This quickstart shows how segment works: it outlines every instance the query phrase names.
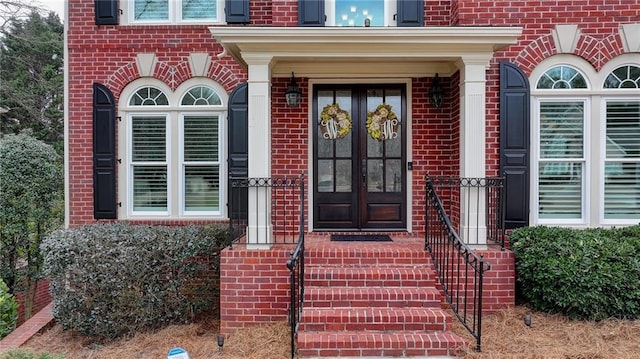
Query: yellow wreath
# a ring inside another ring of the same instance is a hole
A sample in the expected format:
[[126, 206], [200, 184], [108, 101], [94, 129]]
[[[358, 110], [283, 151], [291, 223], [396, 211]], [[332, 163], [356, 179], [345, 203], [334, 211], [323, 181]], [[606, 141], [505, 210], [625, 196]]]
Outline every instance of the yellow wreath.
[[323, 109], [320, 116], [320, 128], [325, 139], [339, 139], [345, 137], [350, 131], [352, 127], [352, 120], [348, 111], [340, 109], [339, 104], [335, 104], [326, 105]]
[[398, 137], [398, 129], [400, 121], [392, 110], [392, 106], [384, 103], [377, 106], [376, 110], [372, 112], [368, 112], [366, 124], [367, 131], [372, 138], [378, 140], [385, 140]]

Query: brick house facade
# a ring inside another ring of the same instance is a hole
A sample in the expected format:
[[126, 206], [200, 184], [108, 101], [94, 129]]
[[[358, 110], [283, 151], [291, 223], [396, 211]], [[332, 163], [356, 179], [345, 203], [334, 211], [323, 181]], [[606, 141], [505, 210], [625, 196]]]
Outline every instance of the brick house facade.
[[[197, 2], [214, 4], [199, 10], [187, 9], [177, 0], [155, 9], [135, 0], [68, 0], [65, 23], [66, 35], [66, 220], [68, 226], [116, 220], [156, 224], [227, 222], [228, 179], [237, 161], [249, 177], [291, 177], [305, 173], [308, 179], [307, 232], [382, 231], [424, 236], [425, 175], [476, 177], [507, 176], [507, 228], [541, 224], [581, 227], [638, 223], [640, 211], [640, 7], [636, 0], [541, 1], [371, 1], [370, 15], [340, 8], [344, 1], [260, 0]], [[283, 264], [291, 248], [275, 246], [268, 230], [252, 220], [250, 207], [247, 246], [222, 253], [221, 312], [223, 333], [250, 324], [287, 318], [288, 272]], [[508, 251], [494, 251], [487, 245], [483, 228], [464, 228], [472, 244], [492, 260], [494, 271], [489, 274], [487, 309], [493, 310], [514, 305], [513, 255]], [[397, 147], [385, 147], [381, 158], [368, 153], [367, 115], [388, 101], [400, 119]], [[348, 139], [348, 148], [322, 145], [328, 130], [319, 119], [324, 106], [336, 102], [349, 112], [352, 123], [347, 137], [328, 137], [336, 143]], [[372, 175], [380, 162], [380, 186], [397, 195], [371, 201], [372, 176], [367, 194], [349, 189], [357, 187], [360, 170]], [[232, 121], [234, 116], [246, 116], [246, 150], [235, 159]], [[284, 96], [293, 78], [301, 90], [301, 101], [297, 107], [288, 107]], [[443, 90], [442, 105], [434, 107], [430, 94], [437, 75]], [[216, 138], [199, 153], [199, 133]], [[231, 108], [239, 89], [245, 92], [245, 104]], [[461, 213], [483, 210], [461, 202]], [[338, 194], [341, 183], [351, 195], [346, 200]], [[367, 15], [372, 23], [363, 27]]]

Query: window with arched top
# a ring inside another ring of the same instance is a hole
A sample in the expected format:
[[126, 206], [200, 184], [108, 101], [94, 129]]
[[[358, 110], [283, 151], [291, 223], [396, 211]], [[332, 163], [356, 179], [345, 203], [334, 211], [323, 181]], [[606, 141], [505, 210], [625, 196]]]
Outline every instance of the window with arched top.
[[605, 79], [603, 87], [606, 91], [604, 98], [604, 181], [603, 185], [604, 193], [604, 219], [625, 219], [637, 221], [640, 216], [640, 101], [638, 94], [633, 98], [622, 98], [620, 94], [627, 89], [640, 89], [640, 66], [632, 65], [623, 65], [610, 72]]
[[126, 216], [132, 218], [205, 218], [220, 217], [224, 215], [225, 192], [224, 143], [224, 126], [226, 93], [222, 87], [209, 79], [194, 79], [187, 81], [174, 91], [156, 79], [141, 79], [127, 87], [122, 94], [121, 110], [123, 119], [119, 132], [127, 140], [119, 141], [124, 165], [121, 175], [123, 179], [119, 191], [124, 197], [121, 201], [126, 208]]
[[131, 106], [165, 106], [169, 105], [169, 101], [166, 94], [161, 90], [157, 88], [149, 86], [150, 87], [144, 87], [138, 90], [130, 97], [129, 104]]
[[607, 75], [603, 87], [607, 89], [640, 88], [640, 66], [626, 65], [617, 68]]
[[540, 78], [536, 86], [537, 89], [584, 89], [588, 88], [587, 83], [584, 77], [580, 72], [573, 68], [565, 65], [561, 65], [550, 68]]
[[198, 86], [190, 89], [184, 94], [180, 102], [181, 106], [219, 106], [223, 104], [220, 97], [216, 91], [210, 87], [206, 86]]
[[534, 158], [531, 188], [534, 189], [532, 200], [532, 223], [546, 225], [589, 226], [637, 224], [640, 220], [640, 133], [640, 66], [631, 56], [622, 55], [608, 63], [598, 72], [586, 61], [570, 55], [559, 55], [548, 59], [531, 73], [532, 79], [536, 79], [535, 88], [532, 92], [533, 116], [532, 145]]

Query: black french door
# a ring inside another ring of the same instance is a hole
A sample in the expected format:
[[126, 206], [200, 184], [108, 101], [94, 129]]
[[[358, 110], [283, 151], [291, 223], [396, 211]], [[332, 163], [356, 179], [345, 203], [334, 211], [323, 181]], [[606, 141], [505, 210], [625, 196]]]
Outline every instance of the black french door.
[[314, 87], [313, 113], [314, 133], [313, 156], [314, 175], [313, 184], [314, 228], [318, 230], [402, 230], [406, 228], [406, 93], [404, 85], [375, 84], [359, 84], [355, 85], [318, 85]]

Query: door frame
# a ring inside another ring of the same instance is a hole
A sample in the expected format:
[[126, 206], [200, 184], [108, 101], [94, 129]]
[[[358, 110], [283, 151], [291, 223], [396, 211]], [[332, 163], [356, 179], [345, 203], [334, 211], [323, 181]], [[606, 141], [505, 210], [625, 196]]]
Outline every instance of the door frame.
[[[340, 85], [385, 84], [401, 84], [405, 85], [406, 91], [406, 159], [407, 163], [412, 161], [412, 98], [412, 82], [411, 78], [379, 78], [357, 79], [333, 78], [314, 79], [310, 78], [308, 82], [307, 97], [307, 110], [308, 138], [307, 145], [308, 161], [307, 170], [309, 180], [308, 183], [313, 183], [313, 179], [315, 175], [313, 168], [314, 164], [313, 148], [314, 140], [314, 128], [313, 113], [312, 113], [314, 86], [331, 84]], [[407, 165], [406, 176], [406, 209], [406, 232], [412, 232], [413, 206], [411, 199], [413, 192], [413, 177], [412, 172]], [[309, 201], [308, 208], [307, 218], [314, 218], [313, 205], [315, 200], [313, 187], [310, 184], [306, 189], [306, 194]], [[313, 220], [309, 220], [308, 227], [310, 232], [315, 231]]]

